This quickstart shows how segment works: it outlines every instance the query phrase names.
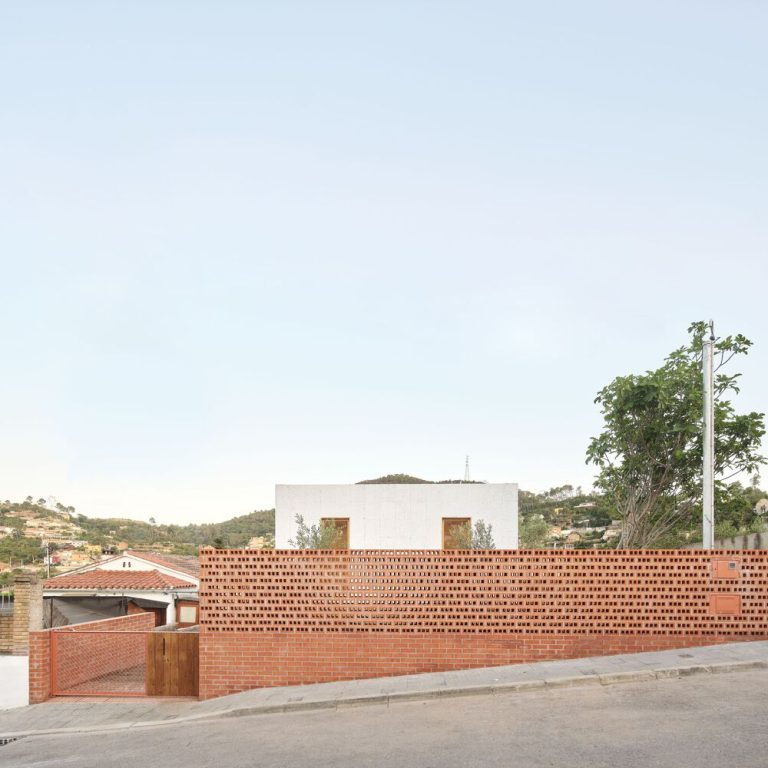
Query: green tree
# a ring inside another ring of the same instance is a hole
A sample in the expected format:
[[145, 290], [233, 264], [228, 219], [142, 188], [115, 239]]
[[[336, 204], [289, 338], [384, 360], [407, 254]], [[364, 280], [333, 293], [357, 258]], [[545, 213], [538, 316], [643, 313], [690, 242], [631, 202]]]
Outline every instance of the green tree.
[[548, 537], [549, 527], [546, 521], [539, 515], [535, 515], [524, 516], [519, 526], [519, 541], [522, 548], [529, 549], [544, 548]]
[[433, 481], [424, 480], [420, 478], [406, 474], [401, 473], [397, 474], [392, 474], [372, 479], [360, 481], [356, 484], [429, 484]]
[[454, 543], [457, 549], [467, 549], [482, 550], [495, 549], [495, 544], [492, 534], [492, 525], [486, 524], [484, 520], [477, 520], [473, 528], [470, 522], [457, 527], [454, 531], [452, 535]]
[[297, 527], [296, 538], [288, 541], [291, 546], [301, 550], [308, 549], [335, 549], [339, 547], [342, 531], [331, 522], [322, 522], [318, 525], [307, 526], [302, 515], [297, 514], [295, 520]]
[[[600, 405], [604, 421], [602, 432], [590, 441], [586, 461], [599, 467], [596, 485], [612, 499], [623, 522], [619, 548], [643, 548], [656, 546], [682, 525], [689, 524], [696, 509], [701, 503], [702, 467], [702, 424], [703, 402], [701, 362], [703, 334], [709, 330], [704, 322], [696, 322], [689, 327], [690, 343], [671, 353], [660, 368], [642, 374], [619, 377], [599, 392], [595, 402]], [[761, 438], [765, 432], [763, 413], [737, 414], [728, 396], [738, 393], [739, 373], [728, 375], [722, 370], [734, 357], [747, 354], [752, 342], [740, 334], [718, 339], [715, 345], [717, 358], [715, 381], [715, 466], [718, 489], [729, 479], [742, 472], [755, 472], [764, 459], [759, 452]]]

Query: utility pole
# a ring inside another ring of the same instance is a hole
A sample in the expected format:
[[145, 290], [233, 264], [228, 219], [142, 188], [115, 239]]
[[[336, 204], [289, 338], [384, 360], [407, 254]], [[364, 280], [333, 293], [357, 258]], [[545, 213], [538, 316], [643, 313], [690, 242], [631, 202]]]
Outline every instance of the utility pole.
[[703, 531], [703, 549], [713, 549], [714, 545], [714, 402], [713, 361], [715, 336], [713, 321], [709, 322], [709, 339], [705, 338], [703, 342], [702, 358], [703, 380]]

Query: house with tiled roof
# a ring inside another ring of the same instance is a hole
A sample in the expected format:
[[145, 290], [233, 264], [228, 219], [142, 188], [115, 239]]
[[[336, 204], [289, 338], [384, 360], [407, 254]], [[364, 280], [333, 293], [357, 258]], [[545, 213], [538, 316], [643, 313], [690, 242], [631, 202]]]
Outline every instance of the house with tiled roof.
[[182, 555], [165, 553], [143, 552], [127, 550], [124, 555], [133, 557], [150, 562], [162, 567], [178, 571], [194, 577], [198, 579], [200, 571], [199, 560], [197, 556]]
[[198, 624], [198, 609], [199, 564], [196, 557], [152, 552], [127, 551], [46, 580], [43, 586], [44, 610], [44, 623], [48, 628], [143, 612], [155, 613], [155, 626], [171, 626], [188, 627]]

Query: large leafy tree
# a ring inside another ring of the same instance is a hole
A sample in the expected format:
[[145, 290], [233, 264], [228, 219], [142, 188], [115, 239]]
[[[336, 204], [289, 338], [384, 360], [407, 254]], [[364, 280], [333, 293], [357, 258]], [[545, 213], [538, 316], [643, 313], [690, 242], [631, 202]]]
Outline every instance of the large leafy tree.
[[[587, 462], [598, 466], [597, 486], [612, 498], [623, 521], [623, 528], [618, 547], [643, 548], [656, 546], [688, 520], [701, 504], [702, 473], [703, 397], [701, 362], [704, 334], [710, 332], [704, 322], [690, 325], [688, 345], [673, 351], [659, 368], [642, 374], [618, 377], [598, 393], [595, 402], [600, 405], [604, 420], [603, 431], [591, 440], [587, 453]], [[747, 354], [752, 343], [741, 334], [718, 339], [715, 343], [715, 469], [719, 492], [723, 491], [728, 480], [741, 472], [754, 472], [765, 459], [759, 452], [761, 439], [765, 431], [763, 413], [738, 414], [729, 398], [738, 392], [739, 373], [726, 373], [725, 368], [734, 358]]]
[[532, 514], [522, 517], [519, 527], [519, 542], [521, 547], [527, 549], [543, 548], [546, 544], [549, 533], [549, 526], [542, 516], [536, 514]]

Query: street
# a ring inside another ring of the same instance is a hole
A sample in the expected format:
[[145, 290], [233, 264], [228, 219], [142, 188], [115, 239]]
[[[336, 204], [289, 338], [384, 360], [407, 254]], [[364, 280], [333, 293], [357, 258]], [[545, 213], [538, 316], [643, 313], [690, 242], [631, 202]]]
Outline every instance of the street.
[[363, 768], [367, 766], [450, 767], [478, 766], [648, 768], [656, 766], [674, 768], [723, 765], [762, 768], [768, 764], [768, 671], [759, 670], [617, 685], [524, 692], [409, 703], [224, 719], [212, 722], [128, 730], [123, 732], [23, 738], [0, 748], [0, 764], [5, 768], [39, 768], [53, 766], [102, 767], [106, 761], [131, 761], [146, 768], [168, 768], [313, 767]]

